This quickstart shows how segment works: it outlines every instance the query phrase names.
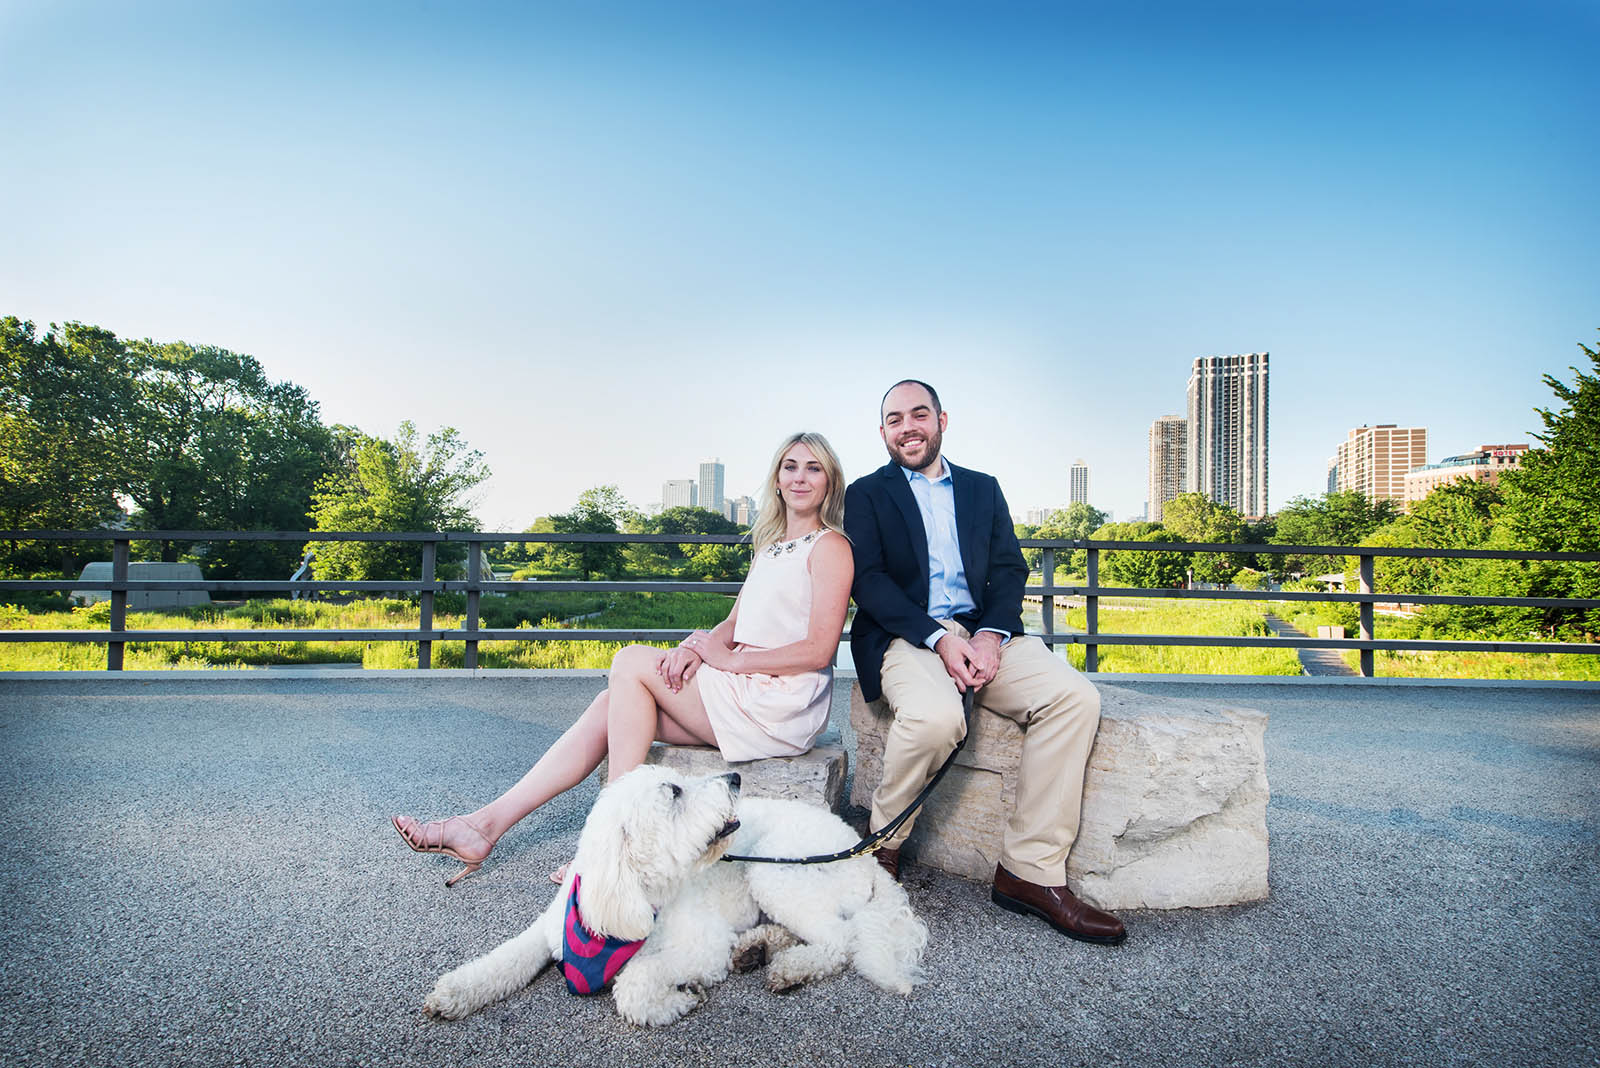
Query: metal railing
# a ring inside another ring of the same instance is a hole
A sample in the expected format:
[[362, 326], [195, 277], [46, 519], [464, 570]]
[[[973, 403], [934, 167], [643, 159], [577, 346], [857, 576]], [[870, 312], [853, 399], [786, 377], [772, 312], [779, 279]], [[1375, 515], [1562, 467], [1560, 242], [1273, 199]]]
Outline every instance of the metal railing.
[[[431, 668], [434, 642], [464, 641], [466, 668], [477, 668], [481, 641], [671, 641], [690, 633], [682, 629], [481, 628], [480, 597], [486, 593], [594, 591], [599, 592], [738, 592], [739, 582], [513, 580], [485, 581], [482, 572], [482, 545], [512, 543], [747, 544], [748, 538], [734, 535], [642, 534], [556, 534], [445, 532], [384, 533], [249, 531], [0, 531], [0, 540], [112, 543], [112, 572], [109, 580], [0, 580], [0, 591], [107, 590], [111, 596], [108, 630], [0, 630], [0, 641], [53, 643], [106, 642], [108, 670], [121, 670], [128, 642], [375, 641], [418, 642], [418, 667]], [[1600, 565], [1600, 553], [1122, 541], [1023, 539], [1023, 548], [1040, 548], [1042, 585], [1026, 587], [1025, 594], [1041, 597], [1042, 639], [1050, 645], [1083, 644], [1087, 671], [1097, 671], [1099, 647], [1109, 645], [1358, 650], [1362, 676], [1374, 675], [1374, 651], [1465, 651], [1600, 654], [1600, 642], [1497, 641], [1374, 638], [1374, 604], [1600, 609], [1600, 599], [1439, 595], [1375, 591], [1374, 559], [1384, 557], [1574, 562]], [[420, 543], [422, 575], [416, 580], [130, 580], [130, 545], [134, 541], [201, 542], [242, 541], [340, 541]], [[416, 593], [419, 601], [419, 624], [416, 628], [129, 630], [126, 625], [128, 593], [143, 591]], [[1359, 638], [1123, 634], [1099, 632], [1098, 609], [1103, 597], [1230, 599], [1358, 604]], [[1307, 555], [1356, 557], [1359, 592], [1106, 587], [1099, 584], [1100, 553], [1107, 551]], [[1081, 585], [1055, 585], [1055, 555], [1062, 550], [1086, 551], [1086, 582]], [[1087, 623], [1083, 632], [1058, 632], [1055, 625], [1056, 597], [1084, 597]], [[446, 591], [467, 595], [462, 627], [434, 627], [435, 596]], [[435, 575], [440, 545], [467, 546], [466, 578], [441, 580]]]

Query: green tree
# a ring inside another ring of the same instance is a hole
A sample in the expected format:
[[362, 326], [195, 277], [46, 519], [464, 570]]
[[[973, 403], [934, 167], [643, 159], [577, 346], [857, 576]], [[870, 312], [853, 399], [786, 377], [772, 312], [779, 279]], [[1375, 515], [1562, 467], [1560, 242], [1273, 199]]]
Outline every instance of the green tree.
[[[1189, 554], [1174, 550], [1109, 550], [1102, 553], [1099, 577], [1101, 584], [1135, 588], [1175, 588], [1184, 585], [1189, 564]], [[1144, 522], [1107, 523], [1091, 533], [1091, 540], [1130, 541], [1161, 543], [1179, 540], [1159, 524]]]
[[[141, 341], [130, 346], [141, 362], [128, 493], [138, 506], [135, 524], [148, 529], [279, 530], [300, 528], [319, 479], [335, 469], [338, 453], [335, 435], [321, 423], [318, 407], [303, 388], [287, 382], [271, 382], [257, 359], [215, 347]], [[298, 560], [293, 542], [221, 542], [209, 545], [204, 560], [207, 573], [220, 578], [288, 575]], [[177, 559], [177, 546], [161, 543], [162, 559]]]
[[[624, 526], [637, 523], [640, 517], [615, 485], [605, 485], [582, 491], [572, 511], [549, 517], [554, 532], [574, 534], [620, 534]], [[620, 578], [624, 571], [625, 559], [622, 544], [615, 542], [564, 543], [555, 547], [554, 554], [564, 565], [578, 570], [586, 582], [596, 575], [612, 579]]]
[[[109, 330], [70, 322], [37, 337], [34, 324], [9, 315], [0, 320], [0, 526], [9, 529], [91, 529], [116, 522], [124, 516], [117, 497], [124, 484], [129, 453], [127, 429], [134, 400], [135, 360]], [[5, 545], [4, 560], [7, 571], [24, 574], [57, 562], [72, 570], [77, 564], [70, 547], [63, 557], [53, 558], [49, 547], [33, 542]]]
[[[1199, 493], [1183, 493], [1163, 505], [1162, 525], [1174, 540], [1207, 543], [1241, 543], [1245, 532], [1244, 517], [1231, 506], [1213, 501]], [[1190, 565], [1197, 580], [1225, 585], [1245, 563], [1243, 554], [1199, 552], [1194, 554]]]
[[[1093, 532], [1105, 524], [1106, 514], [1084, 502], [1075, 502], [1067, 508], [1053, 512], [1047, 520], [1033, 529], [1031, 537], [1067, 540], [1088, 540]], [[1079, 549], [1067, 554], [1057, 553], [1057, 566], [1067, 566], [1075, 573], [1081, 574], [1086, 567], [1087, 551]], [[1030, 568], [1038, 568], [1042, 549], [1027, 549], [1024, 554]]]
[[[1600, 552], [1600, 351], [1579, 343], [1592, 368], [1587, 372], [1573, 366], [1575, 380], [1571, 386], [1548, 374], [1542, 379], [1561, 402], [1559, 409], [1538, 409], [1545, 430], [1535, 436], [1545, 447], [1528, 451], [1518, 470], [1502, 475], [1504, 503], [1501, 515], [1505, 542], [1516, 547], [1540, 551]], [[1527, 566], [1527, 586], [1531, 596], [1600, 598], [1600, 569], [1592, 564], [1541, 562]], [[1600, 635], [1600, 609], [1581, 612], [1553, 609], [1542, 612], [1542, 627], [1566, 638]]]
[[[564, 570], [565, 564], [560, 553], [561, 548], [559, 544], [548, 542], [524, 542], [524, 553], [529, 564], [538, 569], [550, 572]], [[539, 516], [522, 533], [543, 534], [556, 533], [556, 526], [551, 516]]]
[[1249, 590], [1260, 590], [1266, 587], [1268, 577], [1265, 573], [1248, 567], [1240, 569], [1235, 575], [1233, 581], [1240, 589]]
[[[420, 443], [414, 424], [402, 421], [394, 441], [365, 437], [354, 450], [351, 467], [323, 477], [316, 486], [309, 515], [315, 531], [429, 532], [477, 530], [470, 493], [491, 475], [479, 452], [469, 449], [455, 428], [442, 428]], [[378, 580], [420, 578], [422, 546], [413, 542], [311, 541], [307, 547], [316, 553], [314, 571], [318, 579]], [[459, 545], [440, 545], [435, 567], [439, 577], [459, 576], [467, 547]]]
[[[1401, 513], [1395, 501], [1385, 498], [1371, 500], [1359, 491], [1335, 491], [1319, 497], [1296, 497], [1274, 516], [1274, 531], [1269, 535], [1271, 544], [1346, 546], [1360, 545], [1367, 536], [1398, 519]], [[1271, 561], [1264, 561], [1280, 578], [1293, 573], [1306, 577], [1342, 571], [1343, 561], [1337, 556], [1313, 554], [1275, 554]]]
[[684, 577], [692, 577], [707, 581], [728, 582], [742, 582], [746, 576], [751, 560], [749, 547], [721, 544], [701, 544], [696, 546], [684, 569]]
[[[625, 552], [628, 573], [642, 577], [661, 574], [700, 577], [706, 573], [729, 574], [735, 557], [740, 578], [748, 565], [748, 550], [737, 550], [732, 558], [716, 553], [701, 555], [701, 549], [731, 547], [665, 543], [629, 545]], [[696, 507], [673, 507], [652, 516], [640, 516], [628, 527], [633, 533], [702, 535], [734, 535], [747, 532], [745, 528], [714, 511]], [[715, 581], [737, 581], [733, 577]]]
[[[1496, 515], [1500, 509], [1500, 491], [1491, 483], [1463, 480], [1436, 488], [1427, 498], [1414, 504], [1412, 512], [1368, 535], [1360, 544], [1381, 547], [1465, 549], [1496, 547]], [[1474, 595], [1525, 595], [1524, 567], [1520, 562], [1421, 557], [1378, 557], [1374, 559], [1374, 588], [1381, 592]], [[1525, 638], [1532, 624], [1529, 610], [1470, 606], [1424, 606], [1418, 609], [1418, 618], [1432, 636], [1495, 637]], [[1358, 559], [1352, 555], [1345, 562], [1346, 588], [1357, 589]]]

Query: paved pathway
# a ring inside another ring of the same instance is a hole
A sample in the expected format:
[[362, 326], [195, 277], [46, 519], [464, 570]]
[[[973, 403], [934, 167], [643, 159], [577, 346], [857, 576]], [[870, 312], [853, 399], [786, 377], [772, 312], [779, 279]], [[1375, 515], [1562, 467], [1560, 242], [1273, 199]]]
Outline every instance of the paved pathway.
[[[0, 1051], [15, 1065], [751, 1065], [1185, 1065], [1592, 1065], [1600, 1058], [1600, 688], [1425, 687], [1353, 682], [1213, 685], [1132, 681], [1129, 688], [1268, 710], [1272, 897], [1247, 907], [1126, 913], [1131, 938], [1115, 950], [1070, 942], [988, 903], [985, 887], [916, 867], [907, 876], [912, 901], [930, 924], [929, 981], [908, 1000], [882, 994], [850, 975], [775, 997], [753, 975], [732, 978], [680, 1025], [649, 1032], [620, 1023], [607, 998], [573, 999], [552, 971], [504, 1002], [458, 1024], [431, 1023], [417, 1009], [434, 976], [523, 928], [552, 893], [544, 874], [568, 856], [596, 786], [586, 783], [519, 826], [481, 873], [446, 891], [450, 862], [406, 851], [386, 823], [394, 809], [428, 816], [462, 810], [514, 780], [600, 686], [596, 678], [477, 677], [447, 672], [426, 680], [337, 673], [319, 680], [244, 672], [203, 679], [0, 680], [0, 992]], [[848, 720], [843, 685], [834, 714]]]
[[[1359, 672], [1352, 669], [1346, 664], [1338, 651], [1331, 649], [1298, 649], [1297, 653], [1304, 674], [1314, 676], [1346, 677], [1359, 676]], [[1264, 618], [1275, 635], [1286, 637], [1306, 637], [1305, 633], [1280, 618], [1269, 611]]]

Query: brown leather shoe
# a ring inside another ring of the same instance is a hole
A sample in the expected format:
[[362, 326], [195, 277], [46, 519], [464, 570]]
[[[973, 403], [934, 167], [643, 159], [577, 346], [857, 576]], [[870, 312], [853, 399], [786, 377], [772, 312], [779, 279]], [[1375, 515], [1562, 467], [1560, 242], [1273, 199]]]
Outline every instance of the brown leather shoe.
[[1066, 886], [1043, 886], [1022, 880], [1009, 872], [1001, 865], [997, 865], [991, 897], [994, 903], [1013, 912], [1038, 916], [1062, 933], [1074, 939], [1086, 942], [1109, 945], [1120, 944], [1126, 937], [1125, 927], [1115, 916], [1094, 907], [1074, 896]]
[[878, 863], [896, 882], [900, 882], [899, 856], [900, 852], [899, 848], [879, 847], [873, 854]]

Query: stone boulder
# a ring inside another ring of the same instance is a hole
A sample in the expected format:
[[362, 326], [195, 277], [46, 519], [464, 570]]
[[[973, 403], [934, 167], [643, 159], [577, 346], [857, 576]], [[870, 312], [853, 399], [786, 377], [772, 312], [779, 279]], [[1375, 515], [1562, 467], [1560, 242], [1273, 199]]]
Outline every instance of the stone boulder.
[[[1102, 719], [1086, 773], [1080, 830], [1068, 862], [1068, 882], [1085, 900], [1107, 909], [1198, 907], [1258, 900], [1267, 897], [1268, 841], [1265, 816], [1268, 797], [1264, 745], [1266, 714], [1204, 700], [1166, 698], [1100, 684]], [[1023, 732], [1006, 717], [976, 713], [972, 736], [920, 814], [905, 857], [972, 879], [989, 880], [999, 857], [1004, 823], [1014, 803]], [[866, 808], [881, 776], [883, 739], [892, 715], [882, 701], [867, 705], [857, 687], [852, 694], [852, 723], [859, 739], [852, 803]]]
[[[209, 604], [211, 600], [209, 593], [203, 590], [156, 590], [152, 591], [130, 591], [127, 600], [128, 610], [147, 610]], [[129, 563], [128, 579], [144, 581], [202, 581], [204, 577], [198, 565], [191, 562], [134, 561]], [[112, 578], [113, 562], [96, 560], [85, 565], [80, 574], [80, 581], [110, 582]], [[74, 589], [69, 593], [72, 598], [85, 605], [111, 599], [108, 590]]]
[[[798, 800], [824, 807], [836, 813], [842, 809], [844, 783], [848, 769], [848, 756], [837, 733], [829, 733], [820, 738], [817, 745], [807, 753], [792, 757], [774, 757], [742, 762], [726, 762], [715, 747], [667, 745], [659, 742], [652, 744], [645, 762], [670, 767], [686, 775], [701, 776], [735, 771], [741, 775], [742, 796]], [[601, 774], [604, 779], [606, 765], [602, 762]]]

